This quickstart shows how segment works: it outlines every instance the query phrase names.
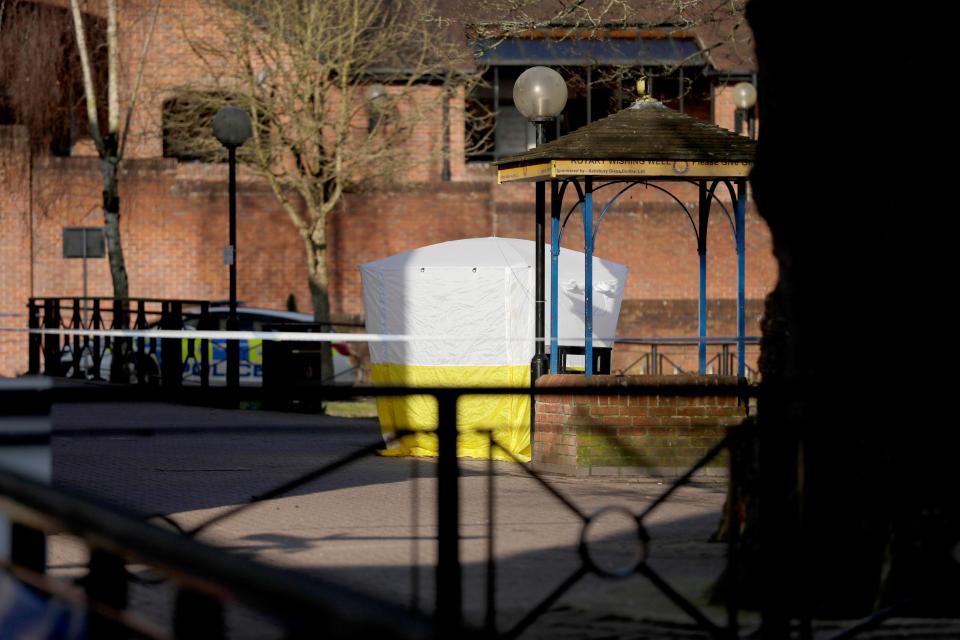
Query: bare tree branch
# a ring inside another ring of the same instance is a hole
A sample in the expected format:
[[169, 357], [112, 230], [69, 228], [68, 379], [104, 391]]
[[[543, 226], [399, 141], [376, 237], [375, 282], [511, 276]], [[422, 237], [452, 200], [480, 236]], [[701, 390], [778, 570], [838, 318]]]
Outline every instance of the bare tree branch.
[[[479, 76], [466, 48], [433, 18], [433, 0], [332, 0], [304, 3], [287, 0], [235, 0], [211, 9], [209, 23], [218, 27], [215, 39], [188, 38], [210, 73], [209, 83], [175, 88], [178, 107], [164, 119], [171, 145], [197, 157], [218, 158], [221, 153], [209, 133], [209, 122], [216, 110], [227, 102], [243, 107], [252, 115], [253, 138], [238, 150], [240, 159], [266, 180], [303, 241], [315, 316], [319, 321], [329, 319], [326, 265], [326, 220], [350, 192], [396, 181], [425, 163], [439, 165], [442, 158], [440, 114], [446, 86], [470, 87]], [[382, 87], [376, 95], [367, 92], [376, 85]]]
[[108, 57], [108, 133], [115, 138], [119, 133], [120, 118], [119, 97], [119, 51], [117, 21], [117, 0], [107, 0], [107, 35]]
[[97, 110], [96, 91], [89, 56], [82, 16], [78, 0], [70, 0], [70, 4], [75, 28], [75, 33], [81, 64], [83, 83], [90, 134], [102, 158], [106, 155], [106, 151], [100, 130]]
[[159, 14], [160, 4], [160, 0], [154, 0], [153, 12], [146, 36], [143, 43], [138, 60], [136, 76], [135, 81], [130, 100], [125, 116], [124, 127], [120, 138], [120, 142], [118, 154], [118, 160], [123, 158], [126, 145], [128, 138], [133, 114], [137, 104], [140, 92], [147, 54], [151, 44], [153, 35]]

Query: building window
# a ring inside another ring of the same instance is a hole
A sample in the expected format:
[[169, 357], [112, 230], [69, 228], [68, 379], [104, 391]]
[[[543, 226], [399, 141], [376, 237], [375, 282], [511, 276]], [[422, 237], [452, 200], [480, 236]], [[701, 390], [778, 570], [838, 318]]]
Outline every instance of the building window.
[[[26, 126], [32, 148], [36, 151], [46, 151], [55, 156], [70, 156], [77, 141], [90, 136], [79, 56], [75, 41], [73, 21], [69, 9], [40, 2], [4, 2], [0, 0], [0, 125], [15, 124]], [[106, 19], [88, 14], [84, 14], [95, 86], [103, 88], [107, 86]], [[97, 97], [97, 107], [102, 128], [106, 120], [106, 91], [101, 91]]]
[[[227, 162], [228, 152], [212, 134], [212, 122], [217, 111], [224, 106], [238, 103], [236, 97], [224, 92], [209, 92], [189, 91], [167, 100], [163, 104], [162, 144], [164, 157], [174, 158], [186, 162]], [[248, 142], [238, 149], [238, 158], [242, 161], [245, 155], [253, 152]], [[260, 128], [261, 141], [265, 143], [268, 138], [268, 128], [264, 119]]]
[[616, 32], [600, 33], [588, 39], [554, 39], [545, 34], [533, 33], [528, 36], [475, 42], [480, 60], [489, 65], [482, 86], [473, 92], [468, 102], [467, 148], [469, 161], [488, 161], [529, 150], [534, 144], [535, 130], [513, 105], [512, 95], [514, 82], [525, 69], [537, 65], [551, 66], [566, 78], [569, 94], [567, 105], [554, 127], [548, 127], [548, 136], [552, 138], [568, 133], [629, 106], [637, 98], [637, 79], [646, 78], [647, 93], [671, 108], [710, 121], [710, 84], [704, 73], [708, 63], [693, 35], [659, 33], [640, 30], [621, 30]]

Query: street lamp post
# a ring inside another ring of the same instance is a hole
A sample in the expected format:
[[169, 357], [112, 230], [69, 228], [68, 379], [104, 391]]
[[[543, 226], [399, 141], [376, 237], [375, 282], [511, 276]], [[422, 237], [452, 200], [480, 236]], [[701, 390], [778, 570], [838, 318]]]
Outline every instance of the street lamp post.
[[[534, 124], [536, 132], [536, 147], [546, 142], [546, 124], [554, 120], [562, 112], [567, 100], [568, 94], [566, 83], [558, 72], [547, 67], [537, 66], [525, 70], [518, 78], [514, 85], [513, 96], [515, 105], [522, 115]], [[531, 363], [531, 374], [534, 381], [549, 369], [549, 361], [545, 354], [545, 298], [544, 265], [545, 237], [545, 182], [539, 180], [536, 184], [536, 213], [535, 262], [536, 276], [535, 293], [536, 297], [535, 318], [535, 354]]]
[[734, 97], [734, 102], [737, 108], [736, 117], [736, 133], [741, 133], [743, 119], [746, 118], [748, 126], [748, 135], [750, 139], [755, 139], [755, 121], [753, 108], [756, 102], [757, 96], [756, 88], [750, 82], [740, 82], [733, 87]]
[[[228, 106], [218, 110], [213, 121], [213, 134], [228, 151], [229, 179], [228, 187], [229, 193], [229, 243], [224, 252], [224, 261], [229, 267], [229, 314], [226, 325], [227, 331], [236, 331], [240, 328], [237, 313], [237, 291], [236, 188], [236, 149], [244, 143], [252, 134], [251, 122], [247, 113], [240, 108]], [[229, 339], [226, 344], [227, 365], [226, 380], [228, 389], [238, 390], [239, 385], [239, 344], [237, 340]]]

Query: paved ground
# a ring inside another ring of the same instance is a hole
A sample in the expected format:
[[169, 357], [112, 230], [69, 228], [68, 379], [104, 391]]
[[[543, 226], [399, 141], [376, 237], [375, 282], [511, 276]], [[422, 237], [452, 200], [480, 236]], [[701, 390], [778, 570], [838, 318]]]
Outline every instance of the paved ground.
[[[187, 526], [378, 439], [376, 421], [253, 411], [237, 411], [158, 404], [103, 405], [57, 405], [53, 411], [54, 484], [91, 494], [148, 516], [162, 513]], [[431, 608], [433, 589], [435, 462], [371, 456], [283, 497], [255, 507], [210, 529], [202, 538], [236, 553], [318, 574], [394, 601]], [[518, 465], [495, 463], [497, 594], [500, 628], [508, 629], [581, 565], [575, 548], [583, 527], [578, 517]], [[650, 564], [699, 605], [723, 563], [723, 546], [705, 542], [716, 525], [723, 500], [722, 486], [686, 487], [649, 517]], [[579, 637], [589, 628], [626, 628], [643, 616], [679, 623], [688, 619], [641, 577], [613, 581], [591, 576], [582, 579], [524, 637]], [[488, 462], [465, 461], [462, 482], [462, 526], [467, 616], [476, 623], [482, 621], [487, 524]], [[620, 483], [552, 477], [545, 480], [587, 513], [616, 504], [638, 513], [666, 488], [656, 483]], [[635, 552], [628, 519], [610, 514], [589, 530], [599, 561], [615, 566]], [[82, 566], [82, 548], [59, 535], [51, 545], [51, 568], [66, 575]], [[419, 589], [414, 590], [411, 565], [418, 568]], [[137, 433], [118, 434], [117, 429], [135, 429]], [[260, 628], [249, 637], [263, 637]]]
[[[234, 411], [160, 404], [56, 405], [52, 414], [54, 483], [129, 508], [146, 517], [163, 513], [186, 527], [379, 439], [375, 421], [253, 411]], [[310, 572], [390, 600], [430, 610], [433, 597], [435, 463], [371, 456], [280, 498], [256, 506], [211, 528], [202, 538], [241, 555]], [[495, 470], [498, 628], [508, 630], [582, 564], [575, 550], [583, 528], [577, 516], [518, 465], [495, 463]], [[526, 639], [627, 638], [706, 638], [677, 607], [641, 576], [615, 581], [587, 575], [524, 633]], [[649, 565], [718, 623], [724, 612], [706, 605], [708, 590], [723, 566], [724, 546], [706, 542], [716, 525], [724, 498], [722, 485], [684, 487], [646, 519], [650, 536]], [[462, 481], [462, 551], [465, 567], [465, 601], [468, 619], [480, 625], [484, 609], [484, 563], [487, 541], [488, 462], [464, 461]], [[548, 477], [543, 480], [587, 514], [614, 505], [638, 514], [667, 488], [655, 482], [624, 482]], [[588, 532], [599, 561], [616, 567], [636, 551], [630, 522], [613, 514]], [[81, 574], [84, 566], [84, 547], [66, 536], [52, 536], [50, 571], [65, 576]], [[227, 612], [232, 639], [283, 637], [265, 618], [233, 606]], [[170, 620], [170, 591], [163, 587], [135, 586], [132, 597], [136, 611], [160, 623]], [[957, 623], [927, 622], [892, 627], [862, 637], [960, 638]], [[815, 637], [830, 637], [843, 627], [819, 626]], [[747, 629], [756, 622], [746, 615]]]

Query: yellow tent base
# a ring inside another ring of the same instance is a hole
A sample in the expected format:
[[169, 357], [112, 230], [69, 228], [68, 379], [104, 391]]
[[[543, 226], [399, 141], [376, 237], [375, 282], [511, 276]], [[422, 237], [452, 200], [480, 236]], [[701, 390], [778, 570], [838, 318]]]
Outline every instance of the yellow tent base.
[[[460, 399], [457, 409], [458, 434], [457, 457], [488, 459], [490, 451], [490, 433], [496, 441], [492, 458], [505, 461], [518, 460], [526, 462], [530, 460], [530, 395], [528, 394], [465, 396]], [[432, 387], [507, 387], [528, 388], [530, 383], [530, 367], [525, 365], [483, 366], [430, 366], [387, 364], [374, 364], [372, 368], [373, 384], [385, 386]], [[382, 433], [391, 436], [401, 430], [422, 431], [402, 437], [380, 453], [386, 456], [436, 457], [438, 453], [437, 435], [438, 413], [437, 400], [431, 396], [416, 395], [403, 397], [378, 398], [377, 407]]]

